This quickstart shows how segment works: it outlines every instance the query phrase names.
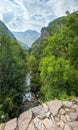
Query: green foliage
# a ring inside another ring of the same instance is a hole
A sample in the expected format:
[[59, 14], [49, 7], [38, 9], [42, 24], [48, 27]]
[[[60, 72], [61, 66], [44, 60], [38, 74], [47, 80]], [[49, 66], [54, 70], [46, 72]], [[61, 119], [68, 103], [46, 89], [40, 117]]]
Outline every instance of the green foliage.
[[5, 115], [7, 119], [7, 114], [9, 117], [13, 117], [17, 115], [18, 115], [19, 111], [20, 110], [19, 105], [21, 105], [23, 96], [23, 94], [25, 91], [25, 80], [27, 68], [26, 65], [26, 60], [27, 52], [26, 54], [25, 50], [22, 50], [16, 40], [17, 39], [11, 40], [10, 39], [7, 35], [1, 35], [0, 38], [0, 104], [2, 104], [2, 107], [1, 112], [2, 110]]
[[[75, 12], [71, 14], [70, 13], [65, 17], [60, 18], [51, 22], [47, 28], [45, 29], [48, 31], [49, 35], [40, 39], [32, 45], [31, 53], [35, 56], [36, 60], [37, 67], [35, 72], [37, 75], [38, 71], [39, 73], [38, 77], [36, 76], [38, 79], [40, 78], [41, 85], [40, 90], [40, 98], [45, 101], [45, 100], [49, 100], [57, 98], [60, 99], [66, 99], [70, 97], [78, 96], [78, 13], [76, 12]], [[37, 80], [36, 83], [37, 85]]]

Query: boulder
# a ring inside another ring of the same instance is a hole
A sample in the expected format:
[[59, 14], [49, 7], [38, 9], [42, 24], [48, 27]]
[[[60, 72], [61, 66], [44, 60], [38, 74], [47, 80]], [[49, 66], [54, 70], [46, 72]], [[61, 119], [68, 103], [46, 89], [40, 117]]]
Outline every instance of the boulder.
[[65, 111], [62, 107], [59, 112], [60, 115], [64, 115], [65, 113]]
[[72, 102], [68, 101], [63, 101], [63, 106], [67, 107], [68, 108], [72, 107]]
[[32, 113], [29, 109], [29, 111], [27, 111], [21, 114], [18, 119], [18, 126], [19, 130], [26, 130], [28, 126], [31, 121], [32, 117]]
[[63, 115], [61, 115], [61, 120], [66, 123], [67, 122], [65, 116]]
[[0, 126], [0, 130], [4, 130], [4, 124], [1, 124]]
[[78, 130], [78, 122], [76, 121], [72, 122], [69, 123], [69, 124], [72, 129], [73, 130]]
[[37, 130], [35, 127], [33, 122], [31, 122], [27, 130]]
[[58, 125], [57, 126], [63, 129], [65, 125], [65, 124], [62, 120], [56, 124]]
[[71, 119], [71, 121], [76, 121], [76, 120], [78, 117], [77, 112], [73, 112], [75, 113], [70, 113], [69, 115]]
[[65, 117], [68, 123], [69, 121], [70, 123], [71, 119], [70, 116], [67, 114], [66, 113]]
[[45, 103], [42, 105], [45, 111], [48, 112], [49, 110], [48, 111], [48, 107]]
[[37, 129], [38, 130], [46, 130], [46, 129], [44, 125], [39, 118], [36, 117], [33, 121], [35, 126]]
[[67, 124], [66, 123], [64, 130], [72, 130], [70, 126]]
[[65, 117], [67, 121], [67, 122], [71, 122], [71, 119], [69, 115], [67, 114], [66, 113]]
[[17, 126], [17, 118], [13, 119], [9, 121], [5, 124], [4, 130], [16, 130]]
[[62, 102], [59, 100], [55, 100], [53, 101], [47, 103], [47, 104], [53, 116], [57, 115], [59, 110], [62, 106]]
[[46, 118], [46, 119], [43, 120], [43, 123], [46, 128], [46, 130], [62, 130], [62, 129], [58, 127], [53, 123], [51, 119]]
[[45, 109], [41, 106], [37, 106], [37, 107], [32, 108], [32, 111], [36, 118], [37, 117], [39, 118], [42, 119], [46, 118], [46, 114], [47, 114]]

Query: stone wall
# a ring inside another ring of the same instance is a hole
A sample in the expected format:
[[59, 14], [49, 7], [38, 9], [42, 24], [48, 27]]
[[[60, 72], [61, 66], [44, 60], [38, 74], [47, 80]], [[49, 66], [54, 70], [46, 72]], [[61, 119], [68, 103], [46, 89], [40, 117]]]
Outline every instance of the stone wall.
[[78, 130], [78, 104], [71, 101], [65, 101], [55, 100], [50, 102], [49, 102], [45, 104], [32, 108], [32, 109], [25, 112], [20, 115], [18, 119], [16, 118], [11, 120], [4, 124], [0, 125], [0, 130]]

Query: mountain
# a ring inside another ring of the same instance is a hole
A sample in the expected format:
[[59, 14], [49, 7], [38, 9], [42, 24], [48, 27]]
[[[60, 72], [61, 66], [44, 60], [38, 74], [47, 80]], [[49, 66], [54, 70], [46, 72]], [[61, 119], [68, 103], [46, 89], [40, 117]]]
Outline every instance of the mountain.
[[29, 45], [28, 47], [25, 43], [18, 41], [19, 45], [20, 44], [23, 49], [29, 50]]
[[0, 34], [7, 34], [11, 39], [15, 38], [13, 34], [6, 26], [1, 20], [0, 22]]
[[[59, 99], [71, 98], [76, 96], [77, 98], [78, 96], [78, 85], [77, 87], [78, 81], [78, 39], [78, 11], [71, 13], [68, 15], [64, 17], [59, 18], [51, 22], [47, 27], [43, 27], [41, 30], [41, 35], [39, 39], [35, 41], [32, 46], [30, 51], [33, 57], [31, 63], [35, 64], [31, 71], [31, 90], [35, 90], [32, 92], [38, 93], [41, 99], [44, 101], [58, 98]], [[35, 63], [32, 62], [36, 61], [35, 62]], [[35, 91], [38, 90], [40, 91]]]
[[40, 36], [40, 35], [37, 31], [33, 30], [28, 30], [24, 32], [13, 32], [14, 35], [17, 39], [18, 40], [22, 42], [28, 46], [31, 47], [32, 43], [36, 41]]
[[39, 38], [32, 44], [31, 49], [33, 53], [34, 51], [38, 50], [39, 47], [43, 45], [40, 43], [43, 43], [45, 39], [45, 37], [51, 36], [55, 33], [58, 32], [59, 33], [62, 27], [63, 29], [64, 25], [64, 22], [63, 21], [67, 18], [65, 16], [58, 18], [49, 23], [47, 27], [43, 27], [41, 30], [41, 33]]
[[[1, 20], [0, 22], [0, 36], [2, 34], [6, 34], [12, 39], [16, 38], [15, 37], [14, 35], [7, 27]], [[17, 42], [21, 45], [22, 48], [28, 50], [29, 48], [27, 45], [20, 41]]]

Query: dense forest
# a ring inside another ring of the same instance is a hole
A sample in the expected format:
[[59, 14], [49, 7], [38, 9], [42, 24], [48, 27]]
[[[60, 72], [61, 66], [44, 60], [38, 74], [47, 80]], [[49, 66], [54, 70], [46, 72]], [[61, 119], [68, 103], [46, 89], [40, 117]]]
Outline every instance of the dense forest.
[[6, 34], [2, 34], [1, 36], [0, 34], [0, 118], [3, 114], [5, 117], [5, 119], [11, 118], [18, 115], [19, 112], [21, 108], [20, 109], [19, 105], [21, 106], [23, 95], [25, 93], [26, 85], [25, 81], [27, 69], [26, 64], [26, 60], [27, 52], [25, 50], [21, 49], [21, 48], [16, 39], [10, 39]]
[[65, 99], [69, 99], [78, 96], [78, 11], [75, 12], [71, 14], [67, 12], [67, 16], [59, 18], [50, 23], [47, 27], [42, 28], [41, 32], [41, 36], [32, 46], [29, 50], [30, 51], [21, 48], [21, 47], [15, 38], [11, 38], [7, 35], [3, 33], [1, 34], [0, 35], [0, 117], [4, 114], [6, 119], [14, 117], [18, 115], [21, 109], [22, 108], [18, 106], [21, 106], [23, 98], [23, 94], [25, 93], [26, 87], [26, 73], [30, 72], [31, 86], [31, 91], [37, 95], [39, 99], [41, 99], [43, 102], [54, 99], [61, 99], [61, 100]]
[[[46, 101], [57, 98], [60, 99], [64, 99], [72, 97], [78, 96], [78, 13], [77, 11], [71, 14], [68, 11], [67, 16], [59, 18], [50, 23], [47, 28], [42, 28], [41, 35], [41, 37], [32, 45], [31, 52], [30, 60], [31, 72], [31, 86], [32, 90], [37, 91], [38, 91], [39, 97], [40, 98], [44, 101]], [[31, 65], [32, 63], [32, 67]]]

